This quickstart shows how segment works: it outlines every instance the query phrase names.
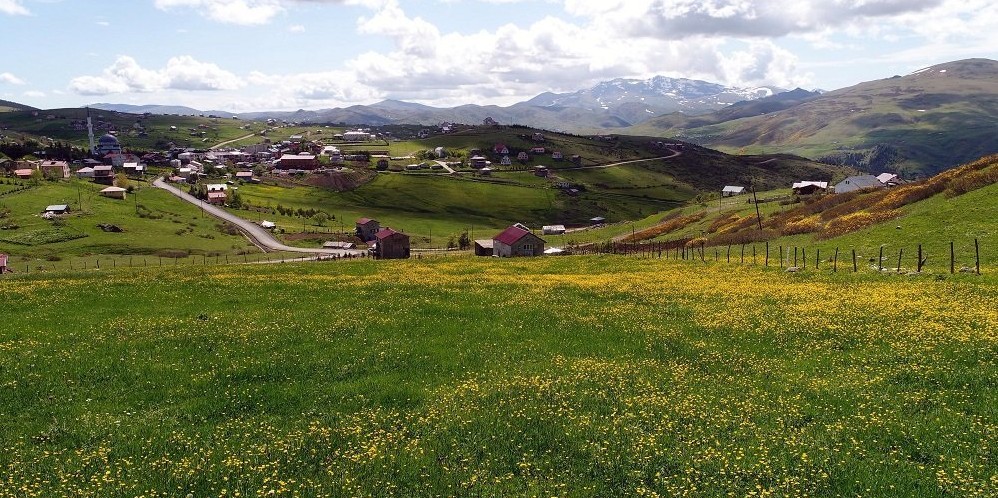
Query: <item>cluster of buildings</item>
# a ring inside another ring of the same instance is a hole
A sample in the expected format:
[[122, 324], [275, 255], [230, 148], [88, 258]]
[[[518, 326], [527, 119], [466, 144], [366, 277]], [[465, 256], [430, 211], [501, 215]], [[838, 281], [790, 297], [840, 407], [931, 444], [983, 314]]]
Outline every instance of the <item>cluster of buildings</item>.
[[[850, 176], [830, 187], [829, 182], [821, 181], [802, 181], [794, 182], [791, 187], [794, 195], [812, 195], [822, 193], [846, 193], [860, 190], [892, 187], [905, 182], [894, 173], [883, 173], [879, 175], [860, 175]], [[746, 193], [746, 187], [742, 186], [728, 185], [723, 188], [721, 192], [722, 197], [732, 197]]]
[[[475, 254], [479, 256], [512, 257], [528, 257], [539, 256], [552, 252], [545, 250], [546, 241], [521, 224], [517, 223], [509, 227], [490, 239], [474, 240]], [[376, 219], [362, 218], [357, 220], [355, 227], [356, 236], [368, 245], [370, 251], [377, 259], [409, 259], [411, 252], [409, 235], [387, 227], [382, 227]], [[545, 234], [550, 228], [555, 233], [564, 233], [564, 225], [545, 227]]]

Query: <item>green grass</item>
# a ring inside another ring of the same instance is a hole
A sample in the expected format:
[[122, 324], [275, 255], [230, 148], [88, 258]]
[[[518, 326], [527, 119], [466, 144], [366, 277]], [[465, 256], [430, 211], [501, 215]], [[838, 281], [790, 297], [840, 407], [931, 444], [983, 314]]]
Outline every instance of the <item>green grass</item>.
[[199, 496], [284, 494], [306, 496], [730, 496], [994, 496], [998, 458], [991, 444], [998, 421], [992, 390], [998, 379], [998, 324], [993, 305], [998, 294], [995, 277], [913, 278], [873, 274], [785, 273], [746, 267], [613, 257], [566, 257], [519, 261], [461, 258], [399, 262], [364, 262], [110, 271], [3, 277], [0, 298], [6, 303], [0, 347], [0, 496]]
[[[75, 179], [60, 182], [42, 181], [36, 187], [0, 197], [0, 208], [11, 211], [2, 221], [16, 223], [19, 228], [12, 230], [0, 230], [0, 251], [10, 254], [20, 261], [59, 261], [83, 258], [92, 261], [102, 256], [124, 256], [233, 255], [259, 251], [241, 235], [227, 235], [220, 230], [218, 221], [210, 217], [204, 217], [197, 207], [179, 200], [166, 192], [143, 183], [126, 200], [108, 199], [97, 194], [104, 186]], [[68, 204], [72, 212], [57, 221], [44, 220], [40, 215], [46, 206], [52, 204]], [[124, 229], [122, 233], [104, 232], [97, 224], [112, 224]]]

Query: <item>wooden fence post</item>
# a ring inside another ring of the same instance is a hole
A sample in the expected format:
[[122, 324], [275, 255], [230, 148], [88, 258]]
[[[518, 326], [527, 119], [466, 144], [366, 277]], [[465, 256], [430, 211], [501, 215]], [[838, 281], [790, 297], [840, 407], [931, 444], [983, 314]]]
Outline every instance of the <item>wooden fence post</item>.
[[979, 240], [976, 237], [975, 240], [975, 254], [976, 270], [976, 274], [979, 275], [981, 274], [980, 267]]
[[920, 273], [922, 269], [924, 263], [922, 246], [920, 243], [918, 246], [918, 251], [917, 260], [918, 258], [917, 267], [917, 272]]
[[756, 252], [756, 247], [753, 243], [752, 250], [752, 262], [753, 266], [757, 265]]
[[779, 248], [780, 264], [780, 268], [783, 269], [784, 267], [784, 253], [782, 245]]
[[837, 263], [839, 251], [838, 247], [835, 248], [835, 253], [833, 259], [833, 273], [837, 273]]
[[880, 246], [878, 261], [878, 271], [882, 271], [883, 269], [883, 245]]
[[730, 263], [730, 243], [727, 247], [727, 263]]
[[899, 252], [897, 268], [897, 273], [901, 273], [901, 265], [903, 253], [904, 249], [902, 247]]
[[745, 246], [744, 242], [741, 246], [740, 260], [740, 264], [744, 264]]
[[858, 272], [857, 260], [856, 253], [855, 249], [852, 249], [852, 260], [853, 264], [854, 272]]
[[768, 267], [769, 265], [769, 243], [770, 242], [766, 241], [765, 250], [765, 266]]
[[798, 249], [795, 245], [794, 250], [794, 262], [793, 266], [796, 267], [798, 266]]
[[816, 255], [815, 270], [817, 270], [819, 269], [820, 257], [820, 248], [816, 249]]
[[803, 269], [806, 269], [807, 258], [806, 257], [806, 248], [801, 248], [801, 253], [802, 259]]

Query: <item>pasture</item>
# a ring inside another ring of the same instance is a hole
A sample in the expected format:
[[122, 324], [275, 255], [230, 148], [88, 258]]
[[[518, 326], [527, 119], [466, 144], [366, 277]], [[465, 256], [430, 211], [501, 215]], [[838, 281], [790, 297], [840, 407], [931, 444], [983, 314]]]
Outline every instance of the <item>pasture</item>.
[[565, 257], [529, 260], [447, 258], [389, 262], [345, 261], [327, 263], [108, 271], [3, 277], [0, 298], [7, 304], [0, 345], [0, 496], [566, 496], [993, 496], [998, 492], [994, 387], [998, 381], [998, 290], [994, 276], [902, 276], [816, 272], [790, 274], [758, 268], [621, 257]]

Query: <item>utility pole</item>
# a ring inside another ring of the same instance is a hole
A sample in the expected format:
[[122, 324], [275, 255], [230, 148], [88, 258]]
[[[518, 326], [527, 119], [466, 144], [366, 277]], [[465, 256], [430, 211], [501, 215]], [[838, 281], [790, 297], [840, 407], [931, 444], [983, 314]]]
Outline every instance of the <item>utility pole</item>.
[[763, 229], [761, 219], [761, 215], [758, 204], [758, 201], [755, 188], [754, 187], [754, 178], [751, 183], [753, 198], [757, 215], [757, 219], [758, 225], [760, 231]]

